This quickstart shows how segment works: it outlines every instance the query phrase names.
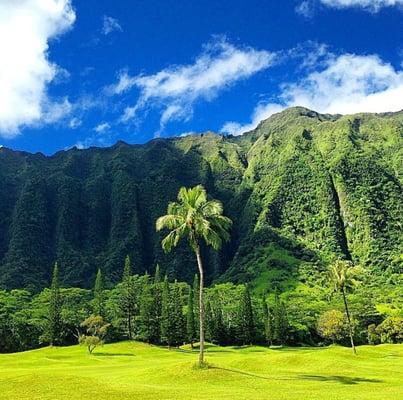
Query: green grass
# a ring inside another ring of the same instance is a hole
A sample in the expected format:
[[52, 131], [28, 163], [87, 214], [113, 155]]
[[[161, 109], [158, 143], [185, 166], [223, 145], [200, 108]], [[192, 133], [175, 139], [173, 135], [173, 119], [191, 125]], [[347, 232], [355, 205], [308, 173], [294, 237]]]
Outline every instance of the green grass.
[[396, 399], [403, 398], [403, 345], [362, 346], [358, 348], [358, 356], [354, 356], [348, 348], [339, 347], [321, 348], [296, 348], [268, 349], [263, 347], [225, 348], [210, 346], [207, 353], [208, 369], [193, 368], [198, 354], [187, 349], [171, 350], [134, 342], [121, 342], [96, 349], [93, 356], [88, 355], [83, 347], [46, 348], [22, 353], [0, 355], [0, 400], [7, 400], [53, 400], [76, 399], [82, 400], [163, 399], [229, 399], [260, 399], [271, 400], [282, 399], [371, 400]]

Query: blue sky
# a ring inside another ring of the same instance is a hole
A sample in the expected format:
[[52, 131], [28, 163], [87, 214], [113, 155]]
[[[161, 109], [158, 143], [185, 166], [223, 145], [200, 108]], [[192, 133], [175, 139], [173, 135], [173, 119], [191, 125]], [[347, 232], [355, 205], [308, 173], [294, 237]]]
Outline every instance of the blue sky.
[[216, 1], [160, 0], [1, 0], [0, 6], [0, 145], [18, 149], [49, 154], [72, 147], [107, 146], [121, 140], [131, 143], [142, 143], [156, 137], [164, 137], [208, 130], [238, 134], [251, 129], [262, 119], [288, 106], [303, 105], [321, 112], [343, 113], [396, 111], [403, 108], [403, 23], [402, 0], [224, 0]]

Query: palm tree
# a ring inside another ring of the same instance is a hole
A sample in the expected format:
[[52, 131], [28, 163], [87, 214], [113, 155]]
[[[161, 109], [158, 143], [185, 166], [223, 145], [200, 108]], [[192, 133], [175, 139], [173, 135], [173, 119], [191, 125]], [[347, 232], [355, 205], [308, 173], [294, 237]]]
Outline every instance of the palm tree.
[[337, 260], [330, 268], [330, 277], [332, 282], [334, 286], [334, 291], [339, 292], [342, 294], [348, 325], [351, 344], [354, 354], [357, 354], [356, 349], [354, 344], [353, 335], [353, 331], [348, 304], [346, 296], [346, 292], [354, 287], [358, 284], [358, 280], [356, 279], [358, 271], [358, 268], [354, 267], [351, 261], [341, 260]]
[[204, 303], [203, 298], [204, 270], [200, 250], [200, 245], [202, 241], [216, 250], [220, 249], [224, 241], [228, 241], [230, 237], [229, 232], [232, 222], [230, 219], [222, 215], [223, 211], [223, 207], [221, 202], [217, 200], [208, 200], [206, 191], [202, 185], [199, 185], [189, 189], [183, 187], [180, 189], [177, 197], [178, 201], [169, 203], [167, 211], [167, 215], [162, 216], [156, 220], [156, 230], [159, 231], [165, 228], [169, 229], [170, 233], [162, 240], [162, 247], [164, 251], [169, 252], [176, 247], [181, 239], [186, 237], [192, 250], [196, 256], [200, 276], [199, 303], [199, 319], [200, 335], [199, 366], [202, 366], [204, 362]]

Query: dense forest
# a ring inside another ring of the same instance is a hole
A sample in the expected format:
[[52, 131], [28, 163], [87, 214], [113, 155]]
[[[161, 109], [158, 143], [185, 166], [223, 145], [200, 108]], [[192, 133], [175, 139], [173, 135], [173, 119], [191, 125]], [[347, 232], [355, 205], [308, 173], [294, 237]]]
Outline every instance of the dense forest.
[[[175, 344], [188, 340], [186, 317], [197, 302], [190, 304], [191, 288], [197, 268], [194, 256], [185, 242], [168, 255], [161, 248], [162, 234], [155, 231], [155, 220], [165, 212], [168, 202], [174, 200], [180, 187], [203, 184], [211, 196], [222, 201], [226, 215], [233, 221], [230, 242], [219, 252], [202, 247], [208, 283], [206, 314], [208, 340], [222, 344], [272, 341], [293, 344], [314, 344], [331, 339], [318, 325], [332, 321], [344, 327], [341, 299], [330, 291], [327, 267], [337, 259], [349, 260], [363, 271], [359, 286], [349, 295], [358, 343], [367, 343], [369, 325], [378, 341], [401, 340], [403, 267], [402, 232], [403, 219], [402, 182], [403, 151], [402, 147], [403, 113], [361, 114], [350, 116], [323, 115], [297, 106], [275, 115], [260, 124], [255, 130], [238, 137], [230, 137], [209, 133], [169, 139], [157, 139], [143, 145], [131, 145], [121, 142], [110, 148], [70, 149], [49, 157], [0, 148], [0, 289], [0, 320], [3, 351], [20, 350], [48, 343], [49, 308], [52, 298], [49, 288], [54, 262], [59, 264], [60, 304], [59, 343], [72, 343], [82, 320], [95, 312], [112, 324], [108, 334], [109, 341], [130, 337], [155, 343], [168, 343], [162, 336], [151, 336], [150, 329], [162, 329], [161, 321], [144, 329], [145, 314], [156, 300], [161, 301], [164, 288], [177, 303], [169, 305], [176, 312], [178, 328]], [[133, 333], [129, 333], [122, 310], [122, 283], [123, 264], [127, 254], [131, 260], [130, 281], [134, 281], [132, 303]], [[102, 271], [102, 312], [94, 307], [94, 283], [98, 269]], [[267, 334], [268, 320], [278, 330]], [[394, 334], [382, 332], [384, 322]], [[340, 330], [337, 341], [347, 340]], [[158, 264], [158, 275], [168, 278], [154, 280]], [[162, 307], [155, 319], [162, 319]]]
[[[15, 352], [48, 345], [72, 345], [84, 337], [87, 321], [100, 321], [100, 326], [107, 328], [101, 338], [91, 333], [90, 344], [95, 347], [102, 344], [104, 340], [111, 342], [134, 339], [152, 344], [178, 347], [186, 343], [192, 344], [199, 341], [198, 312], [199, 279], [196, 274], [191, 285], [185, 282], [169, 281], [167, 277], [162, 278], [158, 265], [154, 276], [132, 274], [132, 265], [128, 255], [125, 260], [120, 283], [106, 290], [101, 270], [98, 272], [92, 289], [70, 288], [60, 288], [59, 267], [55, 266], [50, 287], [36, 294], [19, 288], [9, 291], [0, 290], [0, 352]], [[289, 345], [322, 345], [334, 343], [348, 345], [348, 322], [344, 313], [341, 297], [331, 293], [331, 285], [328, 281], [322, 289], [317, 286], [314, 299], [302, 291], [292, 294], [282, 294], [277, 290], [259, 296], [252, 293], [247, 285], [236, 285], [232, 283], [217, 284], [207, 289], [205, 301], [205, 338], [211, 343], [219, 345], [244, 345], [257, 344], [274, 346]], [[366, 289], [370, 279], [362, 275], [360, 284], [348, 297], [353, 317], [354, 340], [358, 344], [401, 343], [403, 339], [403, 318], [401, 312], [393, 303], [376, 305], [372, 298], [375, 291]], [[399, 293], [391, 293], [388, 299], [398, 299]]]

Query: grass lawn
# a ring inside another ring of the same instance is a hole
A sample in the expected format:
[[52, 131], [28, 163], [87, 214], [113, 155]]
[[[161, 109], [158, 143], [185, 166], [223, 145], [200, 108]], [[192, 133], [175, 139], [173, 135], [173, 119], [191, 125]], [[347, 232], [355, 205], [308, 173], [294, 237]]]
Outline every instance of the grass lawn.
[[403, 345], [358, 346], [358, 356], [354, 356], [348, 348], [337, 347], [323, 348], [296, 348], [268, 349], [263, 347], [229, 348], [210, 346], [207, 352], [207, 359], [212, 368], [200, 370], [193, 367], [197, 359], [197, 352], [192, 352], [188, 349], [170, 350], [135, 342], [121, 342], [96, 349], [93, 356], [88, 355], [85, 348], [77, 346], [57, 348], [47, 348], [21, 353], [0, 355], [0, 400], [7, 400], [51, 400], [75, 399], [79, 400], [166, 399], [218, 399], [313, 400], [317, 399], [332, 400], [370, 400], [403, 399]]

